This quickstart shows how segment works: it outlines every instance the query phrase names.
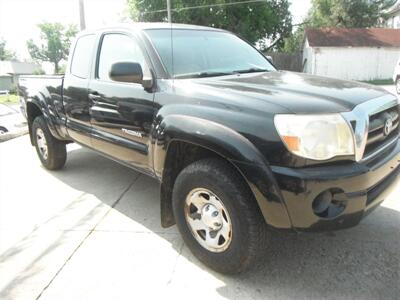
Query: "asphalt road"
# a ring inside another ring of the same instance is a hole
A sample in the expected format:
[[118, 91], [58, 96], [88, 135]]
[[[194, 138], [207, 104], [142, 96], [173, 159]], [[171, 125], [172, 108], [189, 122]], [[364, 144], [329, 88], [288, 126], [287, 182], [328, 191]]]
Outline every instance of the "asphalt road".
[[59, 172], [49, 172], [41, 167], [27, 136], [0, 143], [0, 299], [86, 299], [305, 299], [400, 299], [400, 186], [385, 203], [358, 226], [349, 230], [319, 234], [305, 234], [271, 233], [270, 246], [254, 271], [238, 276], [223, 276], [207, 269], [194, 258], [182, 241], [175, 227], [162, 230], [159, 219], [159, 188], [157, 182], [96, 154], [75, 145], [70, 145], [66, 167]]

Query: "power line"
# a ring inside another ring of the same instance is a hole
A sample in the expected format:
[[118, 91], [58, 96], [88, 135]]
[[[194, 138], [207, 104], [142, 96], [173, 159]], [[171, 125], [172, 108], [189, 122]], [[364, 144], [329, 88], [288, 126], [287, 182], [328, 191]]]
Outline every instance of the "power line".
[[[269, 1], [265, 0], [249, 0], [245, 1], [241, 1], [225, 3], [215, 4], [203, 5], [187, 7], [177, 8], [171, 9], [171, 11], [175, 11], [178, 12], [188, 10], [204, 8], [221, 7], [228, 6], [245, 4], [254, 3], [259, 3], [263, 2], [266, 3]], [[169, 11], [166, 9], [162, 9], [164, 10], [158, 10], [140, 13], [141, 15], [153, 13], [165, 12]]]

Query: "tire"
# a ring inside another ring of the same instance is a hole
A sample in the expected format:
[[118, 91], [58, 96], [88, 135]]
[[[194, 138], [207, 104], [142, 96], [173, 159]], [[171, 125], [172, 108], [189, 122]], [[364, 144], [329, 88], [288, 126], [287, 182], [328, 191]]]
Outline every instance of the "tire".
[[[266, 239], [266, 223], [249, 188], [239, 173], [227, 162], [217, 159], [206, 159], [195, 162], [183, 169], [176, 179], [173, 190], [173, 210], [176, 222], [184, 241], [194, 255], [203, 263], [217, 272], [228, 274], [236, 274], [250, 269], [254, 264], [261, 251], [265, 249]], [[195, 230], [200, 225], [199, 221], [203, 222], [204, 227], [224, 224], [215, 228], [208, 234], [209, 241], [213, 243], [212, 248], [207, 241], [207, 230]], [[209, 212], [215, 213], [216, 207], [219, 217], [223, 217], [216, 222], [210, 220]], [[218, 246], [212, 236], [216, 238], [220, 235], [227, 236], [227, 239], [218, 237]], [[227, 223], [232, 225], [226, 229]], [[192, 206], [193, 202], [198, 206]], [[226, 234], [229, 230], [231, 234]]]
[[62, 168], [65, 164], [67, 155], [66, 150], [66, 144], [63, 142], [53, 137], [49, 129], [43, 116], [38, 116], [33, 120], [31, 135], [32, 133], [35, 148], [43, 166], [47, 169], [52, 170], [57, 170]]
[[6, 128], [2, 126], [0, 126], [0, 134], [3, 134], [8, 132], [7, 128]]
[[400, 96], [400, 77], [398, 77], [396, 81], [396, 88], [397, 94], [399, 94]]

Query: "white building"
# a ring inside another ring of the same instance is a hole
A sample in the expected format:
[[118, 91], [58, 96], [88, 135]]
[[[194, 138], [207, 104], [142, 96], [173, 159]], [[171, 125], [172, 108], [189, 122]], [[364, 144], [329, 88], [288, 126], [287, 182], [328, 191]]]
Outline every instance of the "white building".
[[389, 28], [400, 29], [400, 1], [398, 1], [395, 5], [385, 12], [387, 16], [386, 26]]
[[335, 28], [313, 29], [306, 29], [303, 51], [303, 72], [311, 74], [344, 79], [347, 80], [360, 80], [364, 81], [380, 79], [389, 79], [392, 77], [394, 68], [400, 56], [400, 29], [377, 28], [365, 29], [353, 29]]
[[18, 81], [18, 76], [23, 75], [28, 75], [32, 74], [36, 71], [40, 70], [40, 66], [34, 63], [23, 62], [13, 61], [0, 61], [0, 91], [5, 90], [12, 90], [15, 86]]

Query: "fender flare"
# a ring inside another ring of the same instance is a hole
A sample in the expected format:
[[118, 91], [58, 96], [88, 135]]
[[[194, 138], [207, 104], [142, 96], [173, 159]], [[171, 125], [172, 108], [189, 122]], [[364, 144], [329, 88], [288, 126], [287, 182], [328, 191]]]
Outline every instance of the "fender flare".
[[227, 160], [234, 166], [247, 182], [257, 202], [267, 224], [275, 228], [288, 229], [292, 227], [291, 222], [282, 195], [275, 178], [268, 163], [264, 157], [258, 150], [249, 140], [239, 133], [230, 128], [215, 122], [200, 118], [186, 115], [171, 114], [162, 119], [155, 127], [153, 135], [153, 163], [156, 176], [163, 182], [164, 168], [169, 147], [172, 141], [180, 141], [193, 144], [210, 150]]
[[41, 113], [45, 119], [47, 125], [52, 135], [58, 139], [63, 139], [58, 132], [56, 128], [55, 123], [53, 120], [55, 116], [52, 117], [52, 115], [46, 104], [45, 97], [35, 96], [34, 97], [28, 98], [26, 101], [26, 112], [28, 123], [28, 127], [30, 135], [31, 143], [33, 146], [33, 143], [31, 131], [32, 124], [34, 120], [33, 120], [30, 107], [32, 105], [36, 106], [37, 109], [41, 111]]

